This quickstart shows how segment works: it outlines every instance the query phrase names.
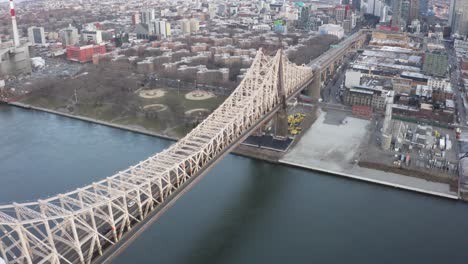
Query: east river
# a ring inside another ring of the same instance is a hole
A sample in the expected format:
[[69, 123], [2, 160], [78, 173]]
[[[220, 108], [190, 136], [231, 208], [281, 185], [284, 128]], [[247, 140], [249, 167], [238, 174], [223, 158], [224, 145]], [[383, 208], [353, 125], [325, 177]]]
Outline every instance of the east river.
[[[290, 168], [236, 156], [229, 155], [221, 162], [196, 186], [182, 198], [160, 219], [119, 256], [113, 262], [118, 264], [155, 263], [335, 263], [377, 264], [386, 263], [468, 263], [468, 204], [402, 191], [308, 171]], [[31, 201], [75, 189], [111, 175], [169, 146], [169, 141], [44, 113], [0, 105], [0, 203]]]

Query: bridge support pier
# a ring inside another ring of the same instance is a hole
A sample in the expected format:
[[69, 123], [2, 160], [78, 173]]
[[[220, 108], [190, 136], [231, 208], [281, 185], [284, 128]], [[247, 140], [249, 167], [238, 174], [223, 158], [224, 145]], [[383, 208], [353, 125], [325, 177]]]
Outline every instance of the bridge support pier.
[[308, 96], [315, 100], [317, 100], [321, 97], [320, 93], [321, 87], [321, 74], [320, 70], [316, 70], [313, 75], [313, 81], [309, 84], [308, 91]]
[[288, 130], [289, 126], [288, 125], [288, 117], [286, 108], [281, 108], [276, 114], [275, 118], [274, 127], [274, 138], [277, 139], [283, 140], [287, 139], [289, 131]]

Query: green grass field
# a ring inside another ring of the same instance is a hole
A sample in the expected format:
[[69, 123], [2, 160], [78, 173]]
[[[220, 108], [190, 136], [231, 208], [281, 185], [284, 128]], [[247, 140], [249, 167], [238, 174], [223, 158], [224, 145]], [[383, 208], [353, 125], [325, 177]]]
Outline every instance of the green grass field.
[[[189, 110], [201, 108], [206, 109], [212, 112], [227, 98], [218, 96], [205, 100], [188, 100], [184, 97], [189, 91], [182, 90], [166, 89], [166, 93], [163, 97], [152, 99], [143, 98], [138, 96], [138, 94], [129, 94], [129, 102], [136, 102], [140, 109], [139, 112], [132, 112], [124, 107], [116, 107], [110, 98], [108, 103], [105, 102], [99, 105], [82, 102], [75, 106], [69, 106], [72, 101], [58, 98], [52, 96], [48, 97], [28, 97], [22, 100], [23, 103], [54, 110], [62, 110], [67, 109], [67, 106], [73, 108], [73, 114], [128, 126], [141, 127], [153, 132], [170, 136], [182, 137], [192, 130], [197, 121], [178, 120], [181, 118], [176, 116], [175, 112], [184, 113]], [[161, 118], [155, 117], [147, 117], [142, 110], [145, 105], [150, 105], [153, 104], [162, 104], [168, 106], [168, 109], [160, 113]]]

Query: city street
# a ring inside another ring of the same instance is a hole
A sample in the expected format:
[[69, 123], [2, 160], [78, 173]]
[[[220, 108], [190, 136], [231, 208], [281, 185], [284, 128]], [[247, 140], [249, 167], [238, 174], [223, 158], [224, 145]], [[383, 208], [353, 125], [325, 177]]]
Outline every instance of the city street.
[[449, 47], [452, 44], [446, 43], [446, 48], [451, 51], [448, 54], [449, 64], [448, 62], [450, 68], [449, 72], [450, 80], [454, 94], [454, 99], [456, 106], [457, 112], [455, 125], [456, 124], [462, 127], [467, 127], [465, 95], [465, 92], [462, 86], [459, 85], [459, 80], [460, 74], [458, 66], [458, 63], [454, 49]]
[[343, 64], [339, 66], [338, 70], [337, 71], [334, 75], [332, 79], [328, 81], [328, 82], [321, 92], [322, 94], [322, 98], [324, 102], [336, 104], [340, 104], [342, 103], [340, 95], [340, 87], [343, 82], [344, 82], [345, 74], [348, 64], [348, 59], [346, 58]]

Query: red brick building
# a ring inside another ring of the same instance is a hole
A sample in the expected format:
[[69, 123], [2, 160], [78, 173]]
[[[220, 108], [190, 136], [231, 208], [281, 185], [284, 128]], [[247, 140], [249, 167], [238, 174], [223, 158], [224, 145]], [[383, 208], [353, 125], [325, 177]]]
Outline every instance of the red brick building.
[[69, 46], [66, 48], [67, 52], [67, 60], [76, 61], [83, 63], [87, 62], [91, 62], [94, 54], [104, 54], [106, 53], [106, 49], [105, 44], [100, 44], [98, 45], [90, 45], [78, 47], [79, 46]]
[[468, 71], [468, 57], [464, 57], [461, 62], [461, 69], [464, 71]]
[[353, 105], [352, 108], [352, 112], [354, 116], [365, 119], [372, 119], [372, 108], [371, 106], [363, 105]]
[[462, 76], [465, 78], [468, 77], [468, 57], [464, 57], [461, 62], [460, 67], [462, 72]]

